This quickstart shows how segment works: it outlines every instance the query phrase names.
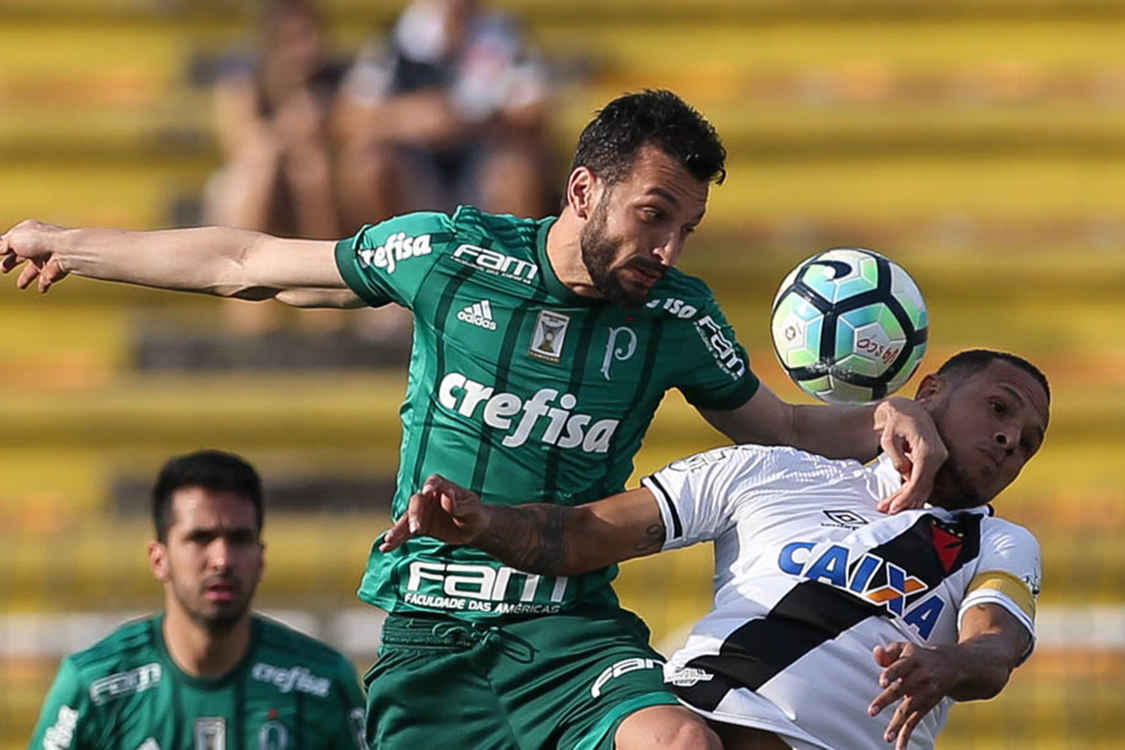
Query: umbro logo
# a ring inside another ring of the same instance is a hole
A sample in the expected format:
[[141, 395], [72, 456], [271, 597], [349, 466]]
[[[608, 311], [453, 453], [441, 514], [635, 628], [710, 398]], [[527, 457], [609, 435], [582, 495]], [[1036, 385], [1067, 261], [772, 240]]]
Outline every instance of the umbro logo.
[[820, 526], [831, 527], [840, 527], [853, 530], [869, 522], [859, 514], [846, 510], [823, 510], [824, 515], [830, 519], [830, 522], [822, 522]]
[[472, 304], [459, 311], [457, 315], [457, 319], [488, 330], [496, 331], [497, 325], [493, 318], [491, 309], [490, 300], [484, 300]]

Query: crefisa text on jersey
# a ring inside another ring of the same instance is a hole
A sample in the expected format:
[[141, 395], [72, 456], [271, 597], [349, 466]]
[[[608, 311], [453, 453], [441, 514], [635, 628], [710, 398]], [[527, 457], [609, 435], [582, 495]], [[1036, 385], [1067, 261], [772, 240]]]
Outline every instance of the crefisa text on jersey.
[[[505, 392], [495, 393], [495, 388], [473, 381], [460, 373], [452, 372], [444, 376], [438, 388], [438, 402], [447, 409], [454, 410], [466, 417], [474, 418], [479, 408], [483, 403], [482, 418], [486, 425], [495, 429], [509, 430], [513, 423], [512, 416], [524, 412], [514, 431], [501, 441], [505, 447], [517, 447], [524, 444], [541, 418], [546, 417], [547, 423], [540, 440], [545, 443], [563, 448], [579, 448], [588, 453], [607, 453], [620, 420], [614, 419], [593, 420], [591, 415], [573, 412], [577, 404], [577, 398], [571, 394], [560, 394], [557, 389], [542, 388], [526, 400], [515, 394]], [[550, 404], [557, 398], [557, 407]]]
[[385, 268], [388, 274], [393, 274], [399, 262], [414, 257], [428, 255], [432, 252], [431, 245], [431, 235], [427, 234], [412, 237], [400, 232], [388, 237], [384, 244], [373, 248], [362, 248], [357, 251], [357, 255], [362, 265], [369, 267]]

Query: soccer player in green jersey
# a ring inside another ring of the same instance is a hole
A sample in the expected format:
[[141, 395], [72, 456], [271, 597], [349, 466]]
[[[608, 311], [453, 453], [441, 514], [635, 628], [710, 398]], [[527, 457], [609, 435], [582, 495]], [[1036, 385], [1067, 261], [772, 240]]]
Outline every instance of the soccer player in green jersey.
[[[791, 445], [830, 457], [869, 460], [882, 448], [907, 478], [902, 490], [883, 504], [893, 510], [922, 504], [947, 453], [929, 417], [908, 399], [892, 399], [867, 407], [792, 406], [783, 402], [759, 382], [706, 284], [673, 268], [689, 236], [704, 216], [710, 184], [724, 177], [725, 150], [709, 122], [670, 91], [651, 91], [619, 97], [604, 108], [579, 137], [560, 216], [535, 220], [487, 214], [466, 205], [451, 215], [423, 212], [389, 219], [339, 243], [287, 240], [223, 227], [141, 233], [94, 229], [69, 230], [29, 221], [0, 237], [0, 271], [26, 263], [16, 285], [46, 291], [69, 273], [148, 286], [310, 306], [404, 305], [415, 313], [414, 345], [402, 418], [403, 438], [394, 515], [402, 513], [413, 489], [429, 474], [440, 473], [494, 503], [546, 501], [575, 506], [622, 490], [645, 432], [666, 390], [677, 387], [707, 420], [736, 442]], [[643, 624], [620, 608], [610, 586], [616, 567], [569, 578], [527, 575], [474, 550], [417, 538], [386, 555], [373, 546], [359, 596], [388, 612], [379, 662], [368, 675], [367, 741], [372, 747], [422, 747], [453, 742], [472, 748], [717, 747], [718, 738], [666, 690]]]
[[152, 494], [156, 539], [147, 546], [150, 569], [165, 588], [164, 613], [129, 623], [88, 649], [65, 658], [47, 698], [29, 747], [33, 750], [341, 750], [365, 747], [363, 698], [354, 668], [343, 656], [326, 645], [274, 621], [251, 614], [250, 605], [263, 568], [261, 483], [255, 470], [239, 457], [215, 451], [203, 451], [170, 460], [163, 468]]

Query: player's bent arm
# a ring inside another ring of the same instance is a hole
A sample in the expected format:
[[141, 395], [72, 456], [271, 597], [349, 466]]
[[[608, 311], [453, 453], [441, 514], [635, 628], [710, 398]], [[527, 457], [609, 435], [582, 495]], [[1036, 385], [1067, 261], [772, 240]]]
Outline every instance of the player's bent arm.
[[938, 468], [944, 463], [947, 453], [932, 419], [922, 406], [910, 399], [894, 398], [863, 406], [813, 405], [796, 405], [785, 403], [763, 384], [744, 405], [729, 411], [700, 410], [705, 419], [735, 442], [765, 445], [788, 445], [812, 453], [836, 459], [851, 458], [866, 463], [881, 451], [887, 453], [907, 479], [901, 491], [880, 505], [881, 510], [897, 511], [921, 506], [928, 500]]
[[984, 603], [972, 607], [962, 616], [959, 643], [951, 648], [955, 650], [950, 656], [963, 670], [957, 683], [947, 694], [957, 701], [989, 699], [997, 695], [1007, 683], [1013, 670], [1019, 665], [1027, 651], [1031, 636], [1025, 627], [1010, 613], [1000, 605]]
[[26, 260], [27, 264], [16, 285], [24, 289], [37, 279], [41, 293], [70, 273], [91, 278], [173, 290], [190, 291], [255, 300], [274, 298], [287, 304], [305, 307], [329, 306], [334, 307], [358, 306], [362, 302], [350, 291], [335, 264], [335, 243], [328, 241], [288, 240], [248, 230], [219, 227], [140, 232], [111, 229], [66, 229], [27, 220], [8, 231], [0, 241], [0, 256], [5, 273]]
[[1031, 636], [1019, 621], [999, 605], [986, 603], [969, 608], [962, 617], [959, 643], [947, 646], [927, 647], [901, 642], [875, 646], [873, 655], [876, 663], [883, 667], [878, 683], [882, 690], [868, 708], [869, 715], [875, 716], [892, 704], [897, 704], [883, 737], [889, 742], [896, 741], [896, 750], [906, 750], [912, 733], [922, 719], [946, 696], [961, 701], [991, 698], [1000, 692], [1025, 653]]
[[380, 549], [388, 552], [412, 537], [427, 535], [449, 543], [476, 546], [512, 568], [544, 575], [578, 575], [632, 558], [658, 552], [666, 539], [663, 521], [656, 499], [647, 488], [639, 488], [588, 504], [570, 507], [539, 503], [510, 506], [483, 504], [476, 494], [436, 475], [427, 479], [422, 489], [411, 498], [408, 509], [388, 532]]

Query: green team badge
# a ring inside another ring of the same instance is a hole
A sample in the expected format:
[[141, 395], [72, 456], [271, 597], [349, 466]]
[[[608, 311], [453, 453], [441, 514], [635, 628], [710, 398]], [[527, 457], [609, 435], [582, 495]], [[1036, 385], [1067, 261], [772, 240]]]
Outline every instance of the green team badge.
[[542, 310], [537, 319], [532, 337], [532, 343], [528, 353], [533, 357], [558, 364], [561, 360], [561, 353], [566, 333], [570, 320], [569, 316], [548, 310]]

